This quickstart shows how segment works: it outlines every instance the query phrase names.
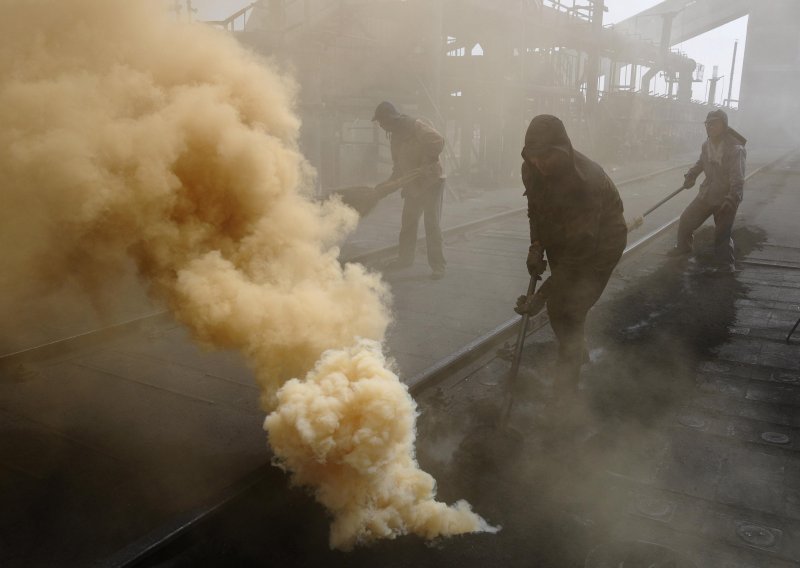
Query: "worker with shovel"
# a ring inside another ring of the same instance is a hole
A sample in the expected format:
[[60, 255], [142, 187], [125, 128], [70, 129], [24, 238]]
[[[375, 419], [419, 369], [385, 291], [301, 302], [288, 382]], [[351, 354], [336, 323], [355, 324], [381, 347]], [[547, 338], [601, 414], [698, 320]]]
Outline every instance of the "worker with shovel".
[[535, 315], [546, 305], [550, 322], [559, 344], [555, 378], [555, 390], [558, 397], [577, 392], [581, 365], [589, 361], [584, 332], [587, 313], [600, 297], [626, 245], [628, 229], [623, 214], [623, 205], [615, 185], [600, 166], [573, 148], [563, 123], [555, 116], [539, 115], [532, 120], [526, 133], [523, 151], [522, 179], [526, 190], [531, 240], [527, 261], [527, 268], [532, 277], [540, 277], [549, 262], [551, 275], [531, 297], [521, 296], [515, 309], [519, 314]]
[[746, 153], [745, 147], [746, 139], [728, 125], [728, 117], [724, 111], [718, 109], [708, 113], [704, 124], [708, 138], [702, 145], [700, 157], [695, 165], [686, 173], [683, 188], [692, 188], [701, 172], [706, 176], [700, 187], [698, 195], [680, 216], [676, 247], [667, 254], [673, 257], [687, 256], [692, 252], [693, 232], [709, 217], [713, 215], [715, 224], [715, 265], [713, 273], [735, 273], [734, 243], [731, 234], [736, 213], [743, 196]]
[[392, 176], [374, 189], [383, 197], [399, 189], [398, 180], [412, 178], [402, 186], [403, 207], [400, 232], [398, 257], [386, 266], [384, 270], [396, 270], [409, 267], [413, 264], [416, 248], [417, 234], [420, 217], [424, 215], [428, 262], [432, 270], [431, 278], [438, 279], [444, 277], [446, 262], [444, 257], [440, 223], [444, 188], [443, 172], [439, 157], [444, 147], [444, 138], [430, 125], [424, 121], [399, 113], [392, 103], [384, 101], [377, 106], [373, 119], [391, 138], [391, 152], [393, 163]]

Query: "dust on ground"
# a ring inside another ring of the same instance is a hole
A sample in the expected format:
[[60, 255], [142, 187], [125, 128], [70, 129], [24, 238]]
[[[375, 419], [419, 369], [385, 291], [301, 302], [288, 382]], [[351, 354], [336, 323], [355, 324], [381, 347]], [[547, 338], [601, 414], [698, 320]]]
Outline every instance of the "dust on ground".
[[[581, 395], [560, 406], [550, 398], [549, 368], [556, 355], [554, 342], [535, 342], [526, 347], [509, 431], [497, 427], [502, 404], [502, 384], [478, 380], [464, 388], [426, 392], [420, 399], [418, 460], [441, 482], [439, 498], [446, 502], [466, 497], [491, 523], [503, 526], [499, 534], [468, 534], [427, 544], [417, 537], [402, 537], [343, 554], [327, 549], [325, 513], [299, 490], [283, 492], [275, 503], [274, 479], [233, 507], [171, 565], [180, 566], [234, 562], [239, 566], [264, 565], [265, 561], [284, 566], [429, 566], [584, 567], [588, 552], [609, 539], [616, 520], [626, 514], [628, 490], [617, 472], [630, 476], [644, 475], [665, 449], [665, 432], [659, 427], [696, 393], [694, 369], [728, 338], [735, 316], [735, 302], [746, 290], [734, 276], [709, 276], [700, 269], [708, 259], [714, 232], [706, 227], [696, 235], [696, 256], [687, 262], [659, 257], [650, 271], [590, 313], [588, 335], [594, 362], [584, 367]], [[762, 232], [742, 227], [734, 232], [738, 255], [745, 256], [765, 239]], [[277, 507], [285, 512], [279, 527], [269, 523], [269, 509]], [[497, 360], [489, 367], [501, 375], [508, 363]], [[273, 499], [268, 508], [259, 500]]]

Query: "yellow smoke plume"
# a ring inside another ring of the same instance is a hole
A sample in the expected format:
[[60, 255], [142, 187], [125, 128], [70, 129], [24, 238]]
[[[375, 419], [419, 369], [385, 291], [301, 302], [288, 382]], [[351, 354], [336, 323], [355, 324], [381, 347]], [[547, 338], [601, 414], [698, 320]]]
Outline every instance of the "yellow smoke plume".
[[417, 467], [413, 451], [415, 407], [404, 386], [386, 367], [379, 345], [389, 320], [387, 290], [378, 276], [355, 264], [339, 265], [337, 244], [358, 220], [354, 212], [338, 203], [317, 204], [306, 197], [310, 170], [296, 146], [300, 123], [292, 111], [296, 86], [219, 30], [171, 21], [162, 2], [150, 0], [4, 0], [0, 32], [0, 177], [3, 205], [0, 209], [0, 297], [13, 301], [24, 291], [53, 291], [67, 278], [77, 279], [91, 295], [113, 287], [113, 274], [131, 257], [154, 297], [164, 301], [197, 341], [212, 347], [239, 349], [247, 355], [261, 389], [270, 439], [279, 463], [293, 472], [295, 482], [315, 488], [317, 496], [335, 515], [331, 544], [347, 548], [356, 542], [410, 532], [428, 537], [485, 529], [485, 523], [463, 503], [451, 508], [434, 501], [434, 481]]
[[416, 406], [408, 391], [395, 374], [389, 370], [378, 343], [364, 339], [350, 349], [328, 351], [304, 380], [292, 379], [279, 390], [277, 409], [268, 416], [265, 422], [271, 444], [278, 457], [275, 462], [294, 473], [295, 482], [315, 487], [316, 497], [335, 515], [330, 539], [331, 547], [348, 549], [357, 543], [411, 532], [428, 538], [479, 530], [494, 531], [462, 501], [450, 508], [434, 500], [435, 480], [419, 468], [414, 457]]

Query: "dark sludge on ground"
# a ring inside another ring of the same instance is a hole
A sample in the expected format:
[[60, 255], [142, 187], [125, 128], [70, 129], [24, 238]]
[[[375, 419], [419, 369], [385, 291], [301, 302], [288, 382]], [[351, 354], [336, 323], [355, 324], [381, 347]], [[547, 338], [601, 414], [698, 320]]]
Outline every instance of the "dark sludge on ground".
[[[746, 290], [733, 276], [710, 276], [701, 269], [710, 261], [714, 230], [706, 227], [696, 233], [696, 257], [685, 261], [660, 257], [652, 262], [654, 269], [590, 312], [587, 334], [594, 361], [583, 369], [581, 393], [567, 403], [557, 404], [551, 399], [549, 372], [557, 350], [554, 342], [532, 343], [525, 349], [508, 431], [498, 426], [503, 410], [502, 383], [478, 380], [460, 388], [427, 392], [420, 396], [418, 455], [421, 466], [438, 480], [438, 498], [446, 503], [465, 498], [489, 522], [503, 527], [498, 534], [473, 534], [427, 542], [412, 536], [379, 542], [345, 553], [328, 549], [328, 522], [325, 512], [302, 490], [287, 487], [285, 476], [277, 471], [196, 532], [143, 564], [147, 566], [416, 567], [584, 567], [593, 562], [600, 567], [621, 553], [641, 561], [643, 567], [677, 552], [666, 549], [616, 551], [609, 527], [625, 513], [624, 487], [615, 484], [611, 470], [635, 471], [659, 458], [659, 422], [695, 393], [694, 369], [728, 338], [735, 316], [735, 302]], [[765, 237], [759, 230], [740, 228], [733, 233], [739, 257], [757, 249]], [[506, 361], [496, 361], [489, 372], [502, 375]], [[670, 566], [689, 567], [677, 555]]]

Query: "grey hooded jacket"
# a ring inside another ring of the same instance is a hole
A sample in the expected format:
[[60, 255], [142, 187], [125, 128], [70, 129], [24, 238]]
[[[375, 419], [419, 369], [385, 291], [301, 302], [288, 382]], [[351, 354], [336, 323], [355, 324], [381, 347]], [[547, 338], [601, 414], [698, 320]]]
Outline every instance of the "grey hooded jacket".
[[693, 184], [700, 173], [705, 173], [705, 178], [699, 189], [699, 198], [713, 206], [721, 205], [727, 198], [734, 205], [738, 205], [742, 201], [745, 171], [746, 151], [744, 146], [747, 141], [730, 128], [721, 141], [722, 146], [721, 161], [713, 161], [713, 153], [710, 148], [710, 141], [706, 140], [702, 145], [700, 157], [696, 163], [685, 175], [686, 180]]

